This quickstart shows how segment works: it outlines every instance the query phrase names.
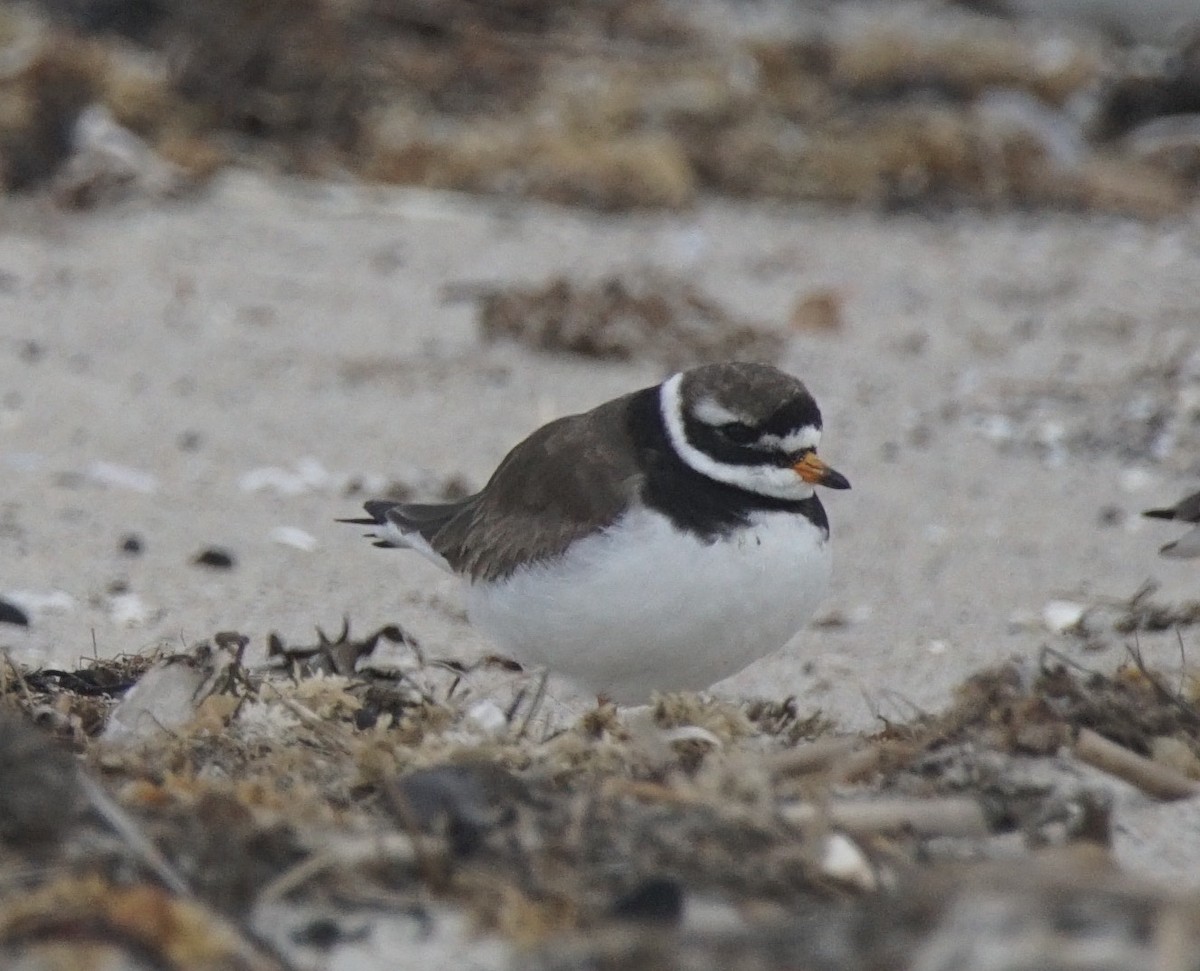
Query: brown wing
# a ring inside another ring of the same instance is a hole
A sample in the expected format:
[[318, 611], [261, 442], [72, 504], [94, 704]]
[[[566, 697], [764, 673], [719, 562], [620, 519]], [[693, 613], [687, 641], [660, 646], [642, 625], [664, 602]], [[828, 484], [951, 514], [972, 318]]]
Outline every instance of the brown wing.
[[506, 456], [483, 491], [462, 502], [459, 508], [428, 540], [455, 570], [477, 579], [499, 579], [522, 562], [556, 557], [574, 540], [612, 524], [640, 487], [640, 473], [626, 427], [628, 396], [607, 403], [589, 412], [556, 420], [534, 432]]

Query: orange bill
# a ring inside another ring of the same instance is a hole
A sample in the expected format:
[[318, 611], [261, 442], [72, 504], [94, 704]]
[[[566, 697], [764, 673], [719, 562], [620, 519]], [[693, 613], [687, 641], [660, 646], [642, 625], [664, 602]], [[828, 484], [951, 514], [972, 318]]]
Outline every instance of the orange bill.
[[791, 468], [807, 483], [835, 489], [850, 489], [850, 483], [845, 477], [827, 465], [819, 458], [814, 450], [807, 450], [802, 456]]

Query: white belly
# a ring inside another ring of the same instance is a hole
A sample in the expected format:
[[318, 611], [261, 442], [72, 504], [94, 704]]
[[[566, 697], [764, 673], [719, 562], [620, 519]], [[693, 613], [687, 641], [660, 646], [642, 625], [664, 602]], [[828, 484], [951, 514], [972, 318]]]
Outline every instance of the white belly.
[[519, 571], [501, 582], [471, 584], [468, 593], [468, 613], [473, 623], [524, 664], [545, 665], [622, 704], [645, 701], [651, 691], [705, 688], [784, 645], [806, 621], [825, 590], [831, 569], [830, 550], [820, 531], [801, 515], [776, 512], [754, 514], [751, 528], [710, 544], [675, 529], [663, 516], [644, 511], [627, 516], [606, 532], [578, 541], [564, 557]]

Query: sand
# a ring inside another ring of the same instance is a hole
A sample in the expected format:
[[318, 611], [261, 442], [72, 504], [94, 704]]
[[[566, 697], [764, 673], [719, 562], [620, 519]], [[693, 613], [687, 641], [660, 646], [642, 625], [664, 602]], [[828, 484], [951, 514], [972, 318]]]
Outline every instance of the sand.
[[[62, 213], [40, 196], [9, 203], [0, 218], [0, 462], [5, 484], [0, 520], [0, 595], [30, 612], [29, 627], [0, 627], [0, 645], [20, 662], [73, 666], [83, 658], [191, 643], [224, 629], [243, 632], [260, 656], [269, 633], [306, 640], [314, 629], [399, 623], [435, 655], [475, 658], [489, 646], [466, 625], [455, 583], [415, 555], [374, 549], [334, 518], [355, 515], [362, 499], [393, 480], [430, 492], [454, 476], [478, 487], [509, 447], [542, 422], [660, 380], [662, 364], [571, 358], [479, 341], [473, 303], [446, 299], [447, 287], [540, 283], [556, 273], [583, 279], [650, 266], [687, 276], [731, 309], [785, 328], [796, 300], [831, 287], [839, 301], [841, 328], [793, 335], [781, 364], [807, 381], [826, 415], [823, 455], [852, 481], [853, 491], [826, 496], [835, 545], [835, 582], [814, 628], [716, 689], [730, 696], [794, 696], [852, 730], [942, 707], [965, 675], [1015, 655], [1034, 665], [1047, 646], [1082, 664], [1111, 672], [1134, 639], [1102, 632], [1091, 643], [1047, 629], [1041, 618], [1051, 600], [1090, 605], [1158, 582], [1164, 601], [1195, 596], [1196, 564], [1159, 558], [1155, 550], [1178, 531], [1137, 515], [1197, 488], [1195, 347], [1200, 346], [1200, 227], [1193, 212], [1160, 224], [1053, 214], [905, 216], [712, 202], [687, 213], [605, 217], [541, 206], [425, 192], [297, 182], [231, 169], [192, 199], [140, 200], [89, 213]], [[1171, 837], [1198, 824], [1190, 802], [1151, 810], [1132, 796], [1117, 848], [1133, 865], [1199, 880], [1189, 862], [1170, 852]], [[1139, 637], [1145, 656], [1172, 671], [1194, 658], [1194, 632]], [[223, 571], [191, 563], [212, 545], [230, 550], [236, 565]], [[555, 681], [551, 695], [569, 713], [587, 701]], [[1141, 433], [1166, 414], [1176, 423], [1156, 437]], [[132, 534], [143, 551], [122, 551]]]

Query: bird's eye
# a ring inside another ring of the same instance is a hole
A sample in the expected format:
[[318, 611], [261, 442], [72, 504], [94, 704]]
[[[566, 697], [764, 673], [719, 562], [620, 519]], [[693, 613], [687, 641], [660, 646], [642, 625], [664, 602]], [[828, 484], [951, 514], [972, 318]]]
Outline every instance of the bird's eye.
[[738, 422], [732, 422], [720, 426], [719, 430], [724, 437], [731, 442], [738, 445], [749, 445], [758, 439], [759, 435], [756, 429], [744, 423]]

